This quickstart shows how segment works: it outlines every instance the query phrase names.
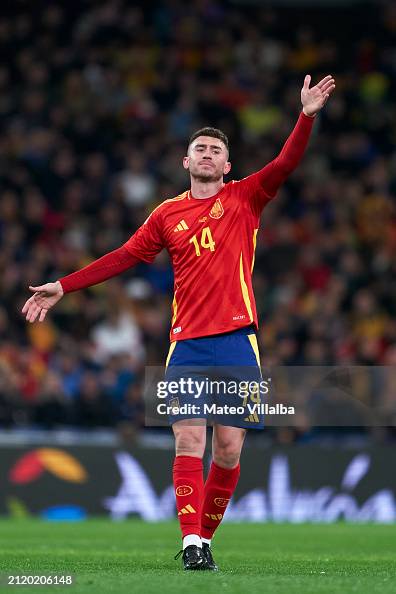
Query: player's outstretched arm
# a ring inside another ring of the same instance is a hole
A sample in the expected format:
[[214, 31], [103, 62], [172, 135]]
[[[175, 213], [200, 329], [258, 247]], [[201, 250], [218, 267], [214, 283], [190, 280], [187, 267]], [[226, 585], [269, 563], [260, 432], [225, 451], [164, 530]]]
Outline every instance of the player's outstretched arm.
[[263, 191], [261, 196], [255, 198], [255, 208], [259, 213], [266, 203], [275, 196], [279, 188], [289, 175], [293, 172], [300, 162], [307, 146], [316, 114], [322, 109], [335, 87], [335, 81], [331, 75], [326, 76], [316, 85], [310, 88], [311, 76], [306, 74], [301, 92], [301, 100], [303, 108], [296, 124], [277, 157], [260, 170], [247, 178], [251, 183], [259, 186]]
[[66, 293], [79, 290], [102, 282], [121, 273], [136, 264], [140, 259], [132, 254], [123, 246], [101, 257], [85, 267], [62, 278], [54, 282], [47, 283], [39, 286], [29, 286], [29, 290], [34, 291], [34, 295], [27, 300], [22, 309], [22, 313], [25, 314], [26, 320], [32, 323], [38, 318], [39, 323], [43, 321], [49, 309], [53, 307], [63, 296]]
[[38, 318], [39, 323], [43, 321], [49, 309], [61, 299], [64, 294], [75, 291], [100, 283], [125, 271], [141, 261], [152, 262], [157, 254], [164, 248], [164, 242], [162, 236], [162, 221], [157, 208], [151, 214], [144, 223], [130, 238], [126, 243], [117, 249], [110, 252], [81, 269], [51, 283], [28, 288], [35, 293], [27, 300], [22, 309], [22, 313], [26, 315], [26, 320], [32, 323]]

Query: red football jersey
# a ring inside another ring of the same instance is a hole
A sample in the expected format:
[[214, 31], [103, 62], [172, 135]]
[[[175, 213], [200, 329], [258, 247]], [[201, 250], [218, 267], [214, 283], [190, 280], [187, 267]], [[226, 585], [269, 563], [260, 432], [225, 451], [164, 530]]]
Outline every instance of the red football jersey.
[[242, 180], [229, 182], [214, 196], [204, 199], [195, 199], [189, 190], [174, 198], [166, 200], [157, 207], [133, 236], [124, 244], [130, 253], [146, 262], [152, 262], [157, 254], [165, 247], [169, 252], [174, 270], [174, 289], [173, 312], [170, 336], [171, 341], [187, 339], [227, 332], [252, 324], [258, 325], [255, 301], [252, 285], [252, 277], [256, 240], [261, 210], [270, 197], [258, 182], [258, 176], [254, 174]]
[[171, 257], [175, 275], [175, 285], [171, 334], [171, 341], [228, 332], [251, 324], [257, 325], [257, 316], [251, 278], [254, 260], [255, 244], [261, 210], [271, 197], [275, 196], [280, 186], [300, 162], [309, 139], [314, 119], [301, 112], [296, 124], [278, 156], [259, 171], [240, 181], [227, 183], [216, 195], [206, 199], [196, 199], [188, 191], [159, 205], [138, 230], [123, 246], [103, 256], [82, 269], [59, 279], [65, 292], [70, 292], [102, 282], [128, 269], [140, 260], [151, 262], [163, 248], [167, 248]]

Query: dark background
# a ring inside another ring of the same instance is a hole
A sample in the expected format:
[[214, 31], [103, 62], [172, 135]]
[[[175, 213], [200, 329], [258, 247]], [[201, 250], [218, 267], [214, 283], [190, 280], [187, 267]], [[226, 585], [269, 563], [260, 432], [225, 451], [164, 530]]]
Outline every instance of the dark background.
[[[211, 0], [131, 3], [115, 0], [103, 2], [56, 3], [18, 1], [1, 9], [0, 24], [0, 296], [0, 426], [9, 429], [76, 427], [88, 431], [99, 427], [116, 428], [129, 435], [143, 430], [142, 383], [144, 365], [162, 365], [167, 353], [173, 277], [166, 254], [161, 254], [153, 266], [142, 265], [104, 284], [65, 297], [41, 324], [28, 325], [19, 311], [29, 294], [26, 286], [55, 280], [124, 243], [159, 202], [186, 189], [189, 181], [181, 165], [190, 133], [204, 124], [220, 127], [230, 136], [233, 179], [248, 175], [276, 156], [296, 120], [301, 107], [299, 93], [306, 72], [316, 81], [330, 72], [336, 79], [337, 90], [315, 123], [315, 130], [305, 159], [264, 213], [258, 237], [254, 284], [261, 324], [259, 338], [263, 365], [394, 365], [396, 361], [395, 286], [396, 239], [395, 208], [396, 156], [395, 152], [396, 6], [389, 2], [316, 4], [239, 4]], [[392, 392], [384, 404], [384, 430], [363, 430], [363, 439], [393, 440], [396, 403]], [[317, 438], [319, 434], [304, 421], [299, 429], [268, 432], [261, 438], [284, 442]]]

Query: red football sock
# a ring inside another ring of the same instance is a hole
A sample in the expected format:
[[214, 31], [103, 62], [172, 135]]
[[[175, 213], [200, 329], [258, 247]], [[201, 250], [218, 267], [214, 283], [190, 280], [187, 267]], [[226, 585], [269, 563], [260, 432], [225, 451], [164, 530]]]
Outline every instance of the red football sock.
[[190, 456], [177, 456], [174, 461], [173, 468], [173, 479], [176, 497], [176, 505], [181, 529], [183, 537], [190, 534], [195, 534], [200, 535], [201, 531], [201, 516], [204, 484], [203, 479], [203, 466], [202, 459]]
[[240, 467], [239, 463], [234, 469], [222, 468], [212, 461], [209, 473], [204, 488], [204, 499], [202, 509], [202, 518], [201, 537], [207, 539], [211, 539], [215, 531], [223, 518], [227, 506], [234, 492], [238, 482], [240, 473]]

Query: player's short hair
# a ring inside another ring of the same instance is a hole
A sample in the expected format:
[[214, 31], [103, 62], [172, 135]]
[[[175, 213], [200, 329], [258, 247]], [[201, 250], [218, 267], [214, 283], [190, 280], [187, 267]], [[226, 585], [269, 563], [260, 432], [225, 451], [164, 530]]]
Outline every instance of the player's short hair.
[[194, 132], [191, 136], [189, 140], [188, 146], [189, 148], [194, 140], [200, 136], [206, 136], [216, 138], [222, 141], [226, 147], [229, 154], [229, 143], [228, 138], [224, 132], [219, 129], [211, 127], [204, 127]]

